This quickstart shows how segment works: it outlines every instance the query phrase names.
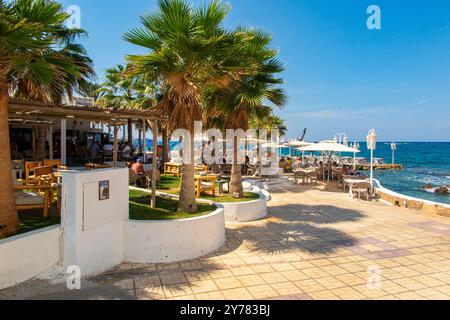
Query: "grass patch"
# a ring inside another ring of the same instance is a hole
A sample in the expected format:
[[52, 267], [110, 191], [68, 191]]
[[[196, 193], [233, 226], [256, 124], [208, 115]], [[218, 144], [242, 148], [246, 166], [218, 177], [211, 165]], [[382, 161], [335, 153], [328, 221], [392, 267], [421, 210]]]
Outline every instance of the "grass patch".
[[180, 189], [181, 185], [181, 179], [176, 176], [170, 175], [161, 175], [161, 179], [160, 182], [157, 187], [157, 190], [168, 193], [178, 193]]
[[167, 220], [193, 218], [209, 214], [216, 210], [216, 206], [205, 204], [198, 204], [198, 212], [194, 214], [182, 212], [177, 212], [178, 200], [162, 197], [157, 197], [157, 208], [154, 209], [150, 208], [150, 194], [143, 192], [131, 190], [129, 195], [130, 199], [129, 205], [130, 211], [130, 219], [135, 220]]
[[42, 217], [42, 213], [43, 212], [39, 211], [40, 216], [30, 213], [19, 213], [20, 224], [21, 228], [19, 234], [21, 234], [40, 229], [55, 225], [60, 223], [60, 217], [50, 217], [46, 218]]
[[233, 196], [229, 194], [219, 195], [214, 196], [206, 194], [202, 195], [201, 198], [202, 199], [208, 200], [220, 203], [244, 202], [246, 202], [256, 200], [260, 198], [259, 194], [258, 194], [251, 192], [245, 192], [243, 198], [239, 199], [233, 198]]
[[[32, 211], [27, 211], [19, 212], [20, 227], [20, 231], [15, 234], [11, 235], [6, 238], [21, 234], [27, 233], [33, 231], [51, 226], [56, 225], [60, 223], [60, 217], [52, 217], [46, 218], [42, 217], [42, 210], [37, 210], [36, 212]], [[0, 237], [0, 239], [4, 239], [6, 237]]]
[[[219, 190], [217, 185], [216, 191], [216, 195], [214, 196], [208, 193], [202, 193], [200, 199], [202, 199], [216, 202], [221, 203], [242, 202], [246, 202], [255, 200], [259, 199], [260, 195], [250, 192], [245, 192], [243, 198], [239, 199], [234, 199], [231, 194], [226, 194], [218, 195], [217, 191]], [[172, 194], [179, 195], [181, 184], [181, 179], [176, 176], [170, 175], [161, 175], [161, 179], [160, 183], [157, 188], [157, 190], [166, 193]]]

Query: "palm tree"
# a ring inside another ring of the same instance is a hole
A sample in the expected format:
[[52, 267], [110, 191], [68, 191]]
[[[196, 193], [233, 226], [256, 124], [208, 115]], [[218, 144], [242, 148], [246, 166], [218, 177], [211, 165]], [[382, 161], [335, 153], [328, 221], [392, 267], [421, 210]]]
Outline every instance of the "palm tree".
[[[166, 97], [173, 107], [169, 116], [170, 129], [181, 128], [186, 129], [194, 137], [194, 121], [201, 120], [203, 105], [203, 91], [208, 87], [227, 87], [234, 78], [244, 74], [251, 64], [243, 59], [240, 54], [243, 37], [235, 32], [228, 32], [222, 26], [222, 22], [229, 11], [229, 7], [222, 4], [218, 1], [213, 1], [204, 7], [200, 8], [193, 8], [182, 0], [160, 0], [158, 11], [153, 14], [141, 16], [143, 27], [139, 29], [134, 29], [125, 34], [124, 38], [131, 43], [149, 49], [149, 54], [128, 56], [128, 62], [135, 66], [136, 73], [144, 74], [153, 79], [161, 87], [168, 88]], [[183, 169], [179, 206], [180, 211], [195, 213], [197, 209], [194, 188], [194, 155], [191, 151], [191, 160], [183, 164]], [[192, 138], [190, 149], [194, 150], [194, 142]]]
[[[246, 132], [249, 128], [249, 124], [252, 120], [256, 121], [265, 122], [271, 115], [273, 107], [282, 107], [286, 100], [286, 95], [279, 86], [284, 82], [280, 79], [273, 76], [283, 71], [283, 65], [275, 59], [277, 52], [269, 47], [271, 40], [271, 36], [263, 31], [251, 29], [249, 30], [240, 30], [247, 35], [247, 45], [248, 49], [245, 53], [259, 60], [259, 66], [254, 73], [243, 77], [238, 81], [235, 82], [230, 90], [223, 90], [213, 93], [213, 106], [223, 114], [218, 117], [224, 122], [226, 129], [241, 129]], [[238, 137], [235, 137], [233, 143], [233, 154], [232, 171], [230, 185], [230, 193], [235, 194], [240, 198], [244, 196], [242, 183], [241, 168], [238, 159], [240, 151], [240, 147]]]
[[86, 97], [93, 98], [95, 103], [100, 99], [100, 94], [101, 84], [94, 82], [87, 82], [81, 86], [80, 87], [77, 91], [77, 93], [83, 97]]
[[271, 138], [271, 131], [274, 129], [278, 130], [279, 135], [281, 136], [285, 136], [287, 131], [287, 127], [285, 123], [285, 120], [277, 116], [272, 113], [271, 113], [266, 116], [262, 118], [254, 118], [250, 120], [250, 126], [255, 129], [259, 130], [263, 130], [267, 131], [268, 135], [268, 138]]
[[[13, 97], [26, 100], [31, 99], [36, 101], [45, 102], [61, 103], [65, 95], [69, 100], [73, 98], [74, 91], [84, 90], [95, 76], [91, 59], [87, 55], [86, 51], [83, 46], [75, 42], [79, 38], [87, 36], [87, 33], [81, 29], [70, 29], [62, 25], [54, 31], [55, 37], [52, 50], [47, 50], [42, 52], [42, 56], [45, 60], [48, 66], [54, 70], [59, 75], [51, 86], [36, 84], [31, 78], [35, 76], [31, 72], [25, 74], [17, 81], [17, 85], [13, 92]], [[46, 130], [44, 126], [39, 126], [36, 147], [35, 160], [43, 160], [46, 155], [45, 147], [46, 135]]]
[[20, 227], [15, 202], [11, 171], [11, 160], [9, 144], [8, 107], [10, 93], [19, 96], [24, 93], [32, 99], [59, 100], [64, 93], [71, 95], [71, 88], [82, 79], [86, 79], [83, 75], [92, 75], [90, 60], [79, 51], [81, 47], [72, 44], [71, 40], [82, 30], [69, 30], [63, 25], [70, 16], [64, 12], [61, 5], [52, 1], [42, 0], [16, 0], [10, 3], [0, 0], [0, 147], [2, 151], [0, 155], [0, 182], [3, 186], [0, 192], [0, 202], [2, 206], [0, 213], [0, 237], [15, 233]]
[[[150, 82], [144, 81], [144, 78], [131, 74], [130, 67], [128, 66], [118, 65], [114, 67], [106, 70], [105, 80], [99, 87], [96, 92], [98, 96], [97, 104], [104, 107], [111, 107], [115, 109], [149, 109], [153, 104], [153, 88]], [[132, 126], [131, 119], [128, 119], [128, 140], [131, 144], [133, 142], [132, 131]]]

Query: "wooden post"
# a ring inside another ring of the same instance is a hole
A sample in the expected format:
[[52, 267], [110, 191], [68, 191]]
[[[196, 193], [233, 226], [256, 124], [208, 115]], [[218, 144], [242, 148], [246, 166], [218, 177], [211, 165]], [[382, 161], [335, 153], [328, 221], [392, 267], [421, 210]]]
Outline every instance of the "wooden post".
[[157, 167], [157, 146], [158, 128], [158, 124], [157, 120], [154, 120], [152, 124], [153, 140], [153, 145], [152, 166], [152, 195], [151, 206], [152, 208], [156, 208], [156, 181], [157, 177], [156, 173]]
[[66, 146], [67, 142], [66, 135], [66, 119], [61, 119], [61, 130], [60, 134], [61, 138], [61, 143], [60, 148], [62, 165], [66, 165], [67, 164], [66, 157], [67, 148]]
[[147, 119], [144, 119], [143, 122], [143, 151], [144, 163], [147, 163], [147, 158], [146, 151], [147, 147], [146, 142], [146, 130], [147, 132], [146, 123]]
[[49, 159], [53, 160], [53, 127], [51, 124], [48, 128], [48, 134], [49, 152]]
[[36, 126], [33, 126], [32, 129], [32, 157], [33, 161], [36, 161], [36, 151], [37, 147], [36, 146]]
[[117, 167], [118, 155], [118, 127], [116, 123], [114, 124], [113, 135], [114, 133], [113, 142], [113, 167]]

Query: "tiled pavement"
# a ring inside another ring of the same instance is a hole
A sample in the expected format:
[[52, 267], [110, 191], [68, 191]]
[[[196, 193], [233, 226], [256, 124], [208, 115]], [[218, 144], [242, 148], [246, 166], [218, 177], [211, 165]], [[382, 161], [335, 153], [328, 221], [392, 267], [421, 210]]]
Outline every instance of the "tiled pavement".
[[125, 264], [93, 280], [99, 283], [118, 286], [137, 299], [284, 299], [288, 300], [317, 299], [450, 299], [450, 218], [424, 215], [414, 211], [391, 207], [381, 203], [370, 203], [348, 199], [344, 193], [329, 193], [294, 186], [285, 179], [266, 185], [272, 195], [268, 220], [227, 226], [227, 243], [220, 251], [192, 261], [160, 265]]
[[219, 251], [199, 259], [177, 263], [154, 265], [124, 264], [88, 281], [102, 288], [114, 288], [120, 295], [140, 299], [279, 299], [293, 300], [314, 299], [450, 299], [450, 218], [424, 215], [414, 211], [388, 206], [382, 203], [351, 200], [343, 193], [333, 193], [293, 186], [289, 181], [281, 180], [266, 186], [272, 194], [268, 219], [251, 223], [227, 225], [227, 243]]

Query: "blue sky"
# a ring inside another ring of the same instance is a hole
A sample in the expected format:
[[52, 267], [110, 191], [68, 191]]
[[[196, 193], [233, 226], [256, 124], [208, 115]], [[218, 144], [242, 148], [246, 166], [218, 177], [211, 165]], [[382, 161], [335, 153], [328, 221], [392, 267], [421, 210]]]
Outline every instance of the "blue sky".
[[[248, 25], [260, 27], [272, 33], [274, 46], [280, 49], [280, 58], [286, 65], [287, 69], [283, 75], [289, 102], [278, 114], [285, 119], [289, 128], [288, 137], [297, 137], [304, 128], [308, 128], [307, 140], [331, 139], [336, 132], [346, 132], [352, 140], [362, 140], [370, 128], [374, 127], [382, 141], [450, 141], [450, 1], [362, 0], [231, 0], [232, 10], [226, 21], [227, 26]], [[89, 32], [89, 39], [84, 41], [90, 55], [93, 59], [100, 79], [105, 69], [118, 63], [122, 63], [125, 54], [145, 52], [139, 48], [124, 42], [121, 38], [124, 32], [139, 25], [138, 15], [155, 10], [157, 1], [147, 0], [108, 1], [104, 0], [63, 0], [63, 6], [78, 5], [81, 9], [81, 26]], [[366, 26], [367, 15], [366, 10], [371, 3], [381, 7], [381, 30], [369, 30]]]

